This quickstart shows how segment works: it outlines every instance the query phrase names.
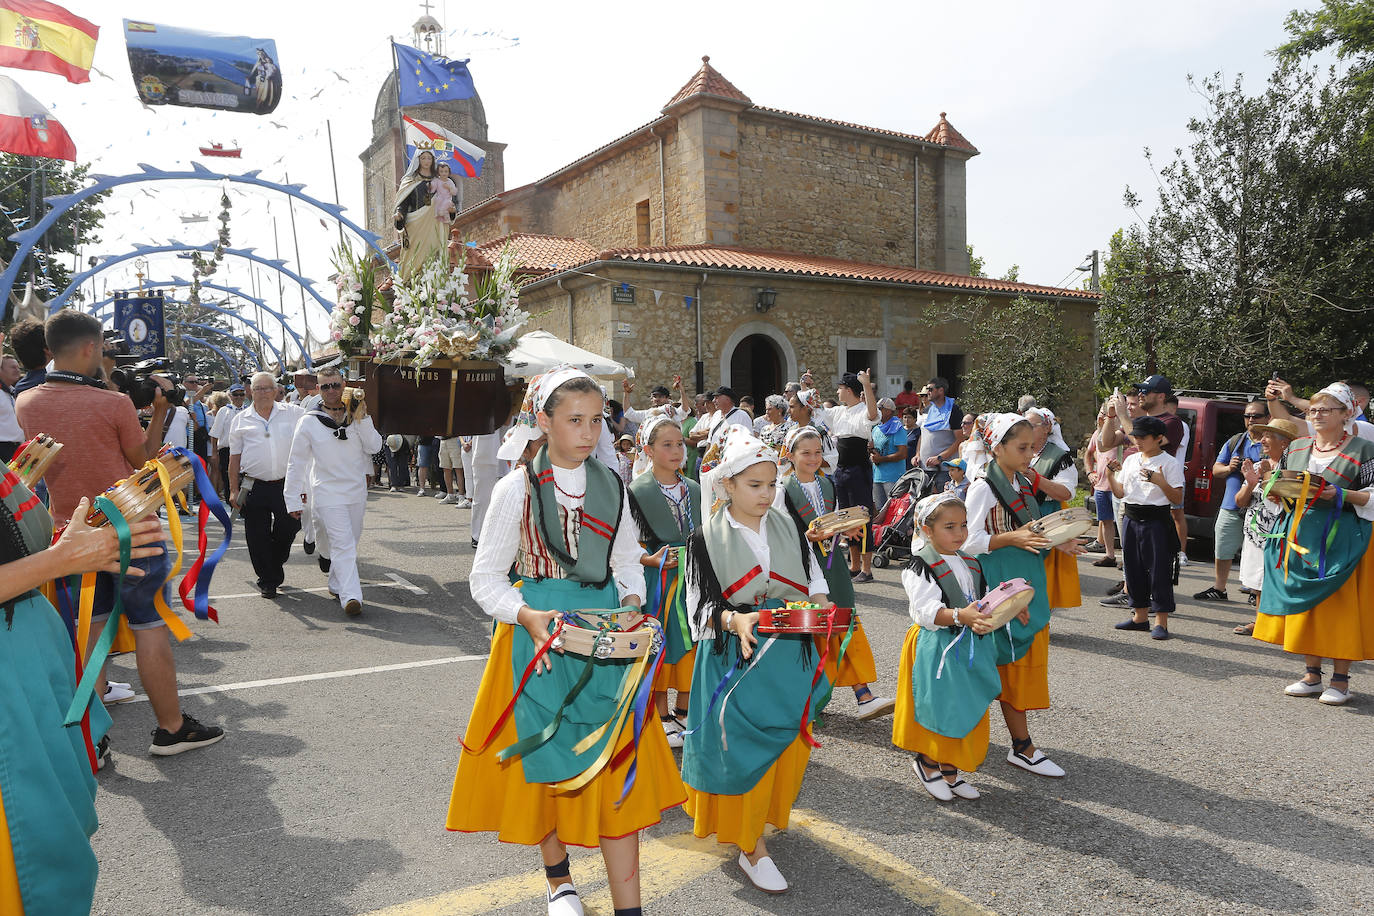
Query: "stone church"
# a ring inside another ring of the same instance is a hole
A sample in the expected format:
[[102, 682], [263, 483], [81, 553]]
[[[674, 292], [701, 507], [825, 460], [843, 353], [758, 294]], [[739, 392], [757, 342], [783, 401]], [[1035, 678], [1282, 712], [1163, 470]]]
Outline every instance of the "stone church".
[[[966, 169], [979, 151], [942, 114], [929, 132], [921, 136], [757, 105], [704, 58], [699, 69], [649, 122], [535, 181], [506, 191], [500, 185], [500, 144], [489, 144], [479, 102], [452, 115], [470, 119], [473, 140], [488, 148], [490, 173], [466, 185], [454, 236], [468, 244], [469, 268], [483, 268], [507, 245], [514, 245], [525, 278], [521, 305], [536, 316], [533, 326], [630, 365], [646, 384], [666, 383], [680, 373], [689, 389], [727, 384], [760, 400], [809, 368], [817, 379], [837, 380], [841, 372], [871, 367], [879, 388], [894, 394], [903, 380], [945, 375], [957, 390], [967, 359], [963, 327], [951, 322], [932, 326], [920, 319], [926, 309], [967, 295], [1007, 301], [1019, 296], [1049, 299], [1061, 307], [1067, 327], [1091, 336], [1097, 293], [970, 277], [966, 233]], [[1093, 407], [1087, 390], [1064, 418], [1073, 431], [1090, 429]], [[1092, 353], [1066, 353], [1083, 364], [1084, 380], [1092, 378]], [[385, 86], [377, 111], [384, 120]]]

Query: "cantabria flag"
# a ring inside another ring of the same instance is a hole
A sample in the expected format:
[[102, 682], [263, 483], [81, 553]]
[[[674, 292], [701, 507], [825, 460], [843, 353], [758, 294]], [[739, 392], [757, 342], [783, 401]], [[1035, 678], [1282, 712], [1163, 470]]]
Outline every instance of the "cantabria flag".
[[0, 75], [0, 151], [18, 154], [76, 161], [76, 147], [65, 129], [56, 119], [49, 117], [45, 106], [31, 96], [10, 78]]
[[49, 72], [62, 76], [74, 84], [88, 81], [99, 30], [97, 26], [57, 5], [43, 0], [0, 0], [0, 66]]
[[435, 123], [412, 118], [406, 115], [401, 115], [405, 125], [405, 141], [408, 164], [419, 151], [429, 150], [434, 153], [436, 163], [448, 162], [455, 177], [480, 177], [486, 153], [481, 147], [445, 130]]

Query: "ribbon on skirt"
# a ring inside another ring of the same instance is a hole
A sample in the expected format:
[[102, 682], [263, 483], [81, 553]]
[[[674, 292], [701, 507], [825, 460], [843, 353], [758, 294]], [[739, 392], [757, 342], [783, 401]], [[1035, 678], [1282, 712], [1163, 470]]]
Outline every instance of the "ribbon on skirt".
[[516, 702], [543, 657], [548, 654], [555, 642], [561, 634], [564, 622], [559, 619], [548, 640], [538, 649], [523, 673], [521, 680], [513, 692], [512, 698], [500, 715], [488, 735], [477, 748], [469, 747], [466, 740], [459, 740], [466, 752], [478, 755], [487, 749], [513, 713]]
[[[64, 721], [64, 726], [69, 727], [83, 722], [87, 708], [93, 697], [96, 682], [107, 657], [120, 620], [124, 612], [122, 593], [122, 585], [131, 561], [132, 538], [129, 524], [112, 501], [102, 495], [95, 498], [95, 507], [103, 513], [116, 533], [119, 552], [119, 571], [114, 590], [114, 604], [109, 618], [89, 658]], [[88, 627], [90, 618], [87, 594], [93, 599], [93, 587], [89, 592], [83, 588], [82, 605], [82, 616]]]

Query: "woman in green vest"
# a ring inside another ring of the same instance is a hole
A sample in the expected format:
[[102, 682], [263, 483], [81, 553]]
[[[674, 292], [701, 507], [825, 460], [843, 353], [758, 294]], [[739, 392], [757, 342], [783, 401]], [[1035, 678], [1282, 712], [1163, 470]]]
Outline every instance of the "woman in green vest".
[[[792, 468], [778, 488], [774, 506], [787, 512], [812, 544], [813, 559], [822, 568], [827, 584], [827, 593], [834, 605], [854, 608], [856, 600], [851, 573], [846, 562], [835, 562], [821, 553], [822, 536], [809, 531], [809, 524], [820, 516], [835, 511], [835, 492], [833, 482], [819, 472], [824, 462], [824, 446], [820, 432], [814, 427], [807, 426], [790, 429], [785, 441], [786, 456]], [[893, 712], [893, 699], [875, 696], [868, 685], [876, 678], [876, 668], [870, 643], [860, 619], [846, 645], [844, 633], [831, 637], [826, 671], [834, 687], [847, 686], [853, 688], [859, 719], [868, 720]]]
[[[660, 414], [646, 421], [640, 432], [640, 442], [651, 463], [649, 472], [638, 475], [628, 487], [629, 505], [646, 552], [642, 558], [648, 598], [648, 613], [658, 618], [664, 629], [666, 644], [664, 662], [654, 682], [654, 702], [670, 747], [682, 748], [696, 654], [686, 608], [686, 591], [679, 577], [688, 536], [702, 524], [700, 485], [683, 477], [680, 471], [684, 452], [684, 437], [678, 422]], [[676, 707], [669, 713], [667, 690], [677, 691]]]
[[[1033, 437], [1031, 470], [1039, 475], [1037, 497], [1042, 516], [1061, 510], [1073, 498], [1079, 479], [1074, 458], [1063, 439], [1054, 413], [1046, 408], [1030, 408], [1024, 415], [1032, 430]], [[1085, 551], [1075, 542], [1049, 551], [1044, 556], [1048, 591], [1047, 600], [1052, 608], [1068, 608], [1081, 606], [1082, 601], [1077, 556]]]
[[[1351, 428], [1356, 406], [1349, 386], [1336, 382], [1312, 397], [1307, 414], [1313, 435], [1292, 440], [1282, 459], [1281, 469], [1311, 472], [1313, 500], [1284, 500], [1285, 510], [1273, 530], [1278, 535], [1265, 545], [1264, 577], [1254, 637], [1305, 657], [1306, 675], [1285, 689], [1289, 696], [1318, 696], [1322, 704], [1342, 705], [1349, 701], [1349, 671], [1353, 661], [1374, 659], [1374, 551], [1369, 550], [1374, 507], [1374, 443], [1354, 435]], [[1334, 662], [1329, 687], [1322, 688], [1322, 663], [1328, 657]]]
[[[52, 604], [39, 592], [60, 578], [90, 572], [119, 572], [121, 547], [114, 527], [91, 529], [83, 522], [90, 507], [83, 498], [61, 538], [52, 544], [53, 522], [45, 506], [6, 465], [0, 463], [0, 604], [0, 689], [5, 699], [0, 705], [0, 913], [17, 916], [84, 916], [91, 911], [98, 866], [88, 838], [97, 830], [94, 770], [103, 765], [109, 717], [100, 701], [92, 702], [80, 727], [64, 728], [64, 717], [76, 694], [77, 663], [72, 638]], [[160, 521], [153, 517], [123, 529], [128, 532], [129, 559], [159, 555], [162, 536]]]
[[623, 626], [636, 626], [645, 591], [637, 527], [624, 508], [624, 489], [615, 473], [592, 457], [602, 431], [604, 397], [598, 385], [581, 370], [561, 366], [537, 380], [531, 406], [548, 442], [522, 470], [505, 476], [496, 485], [469, 579], [473, 599], [495, 620], [490, 653], [469, 720], [452, 792], [446, 827], [463, 832], [492, 831], [505, 842], [539, 847], [544, 865], [550, 914], [575, 916], [583, 910], [570, 876], [566, 845], [601, 847], [616, 915], [639, 916], [640, 906], [638, 831], [660, 821], [662, 811], [680, 804], [686, 796], [661, 728], [636, 728], [643, 718], [625, 707], [648, 674], [642, 659], [585, 657], [564, 652], [552, 635], [559, 626], [596, 627], [590, 620], [613, 611], [627, 612]]
[[[926, 791], [938, 800], [977, 799], [981, 794], [959, 776], [959, 771], [972, 772], [985, 760], [989, 742], [989, 705], [1002, 691], [996, 661], [996, 641], [986, 617], [976, 602], [988, 591], [978, 561], [960, 550], [968, 538], [967, 512], [962, 501], [950, 493], [940, 493], [922, 499], [916, 506], [917, 536], [912, 543], [912, 557], [901, 574], [913, 623], [907, 634], [900, 663], [898, 696], [893, 728], [893, 744], [917, 754], [911, 765]], [[1022, 624], [1028, 621], [1028, 612], [1023, 610]]]
[[766, 822], [785, 829], [809, 759], [812, 722], [830, 691], [829, 679], [816, 669], [819, 652], [815, 636], [758, 634], [759, 607], [779, 607], [791, 600], [829, 606], [824, 576], [811, 558], [809, 546], [786, 514], [772, 507], [777, 475], [776, 454], [752, 433], [739, 428], [727, 436], [716, 480], [725, 506], [709, 516], [688, 542], [688, 605], [698, 646], [695, 675], [698, 697], [689, 712], [681, 775], [688, 788], [687, 813], [693, 817], [695, 836], [717, 835], [718, 841], [739, 847], [738, 865], [757, 888], [773, 894], [787, 891], [787, 883], [770, 857], [762, 835]]

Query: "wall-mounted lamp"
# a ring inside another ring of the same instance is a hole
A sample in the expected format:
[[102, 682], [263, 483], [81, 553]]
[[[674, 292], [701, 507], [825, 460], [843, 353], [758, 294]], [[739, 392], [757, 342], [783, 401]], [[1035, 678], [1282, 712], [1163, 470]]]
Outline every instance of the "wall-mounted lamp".
[[776, 289], [768, 288], [758, 290], [755, 307], [757, 312], [764, 313], [772, 309], [776, 303], [777, 295]]

